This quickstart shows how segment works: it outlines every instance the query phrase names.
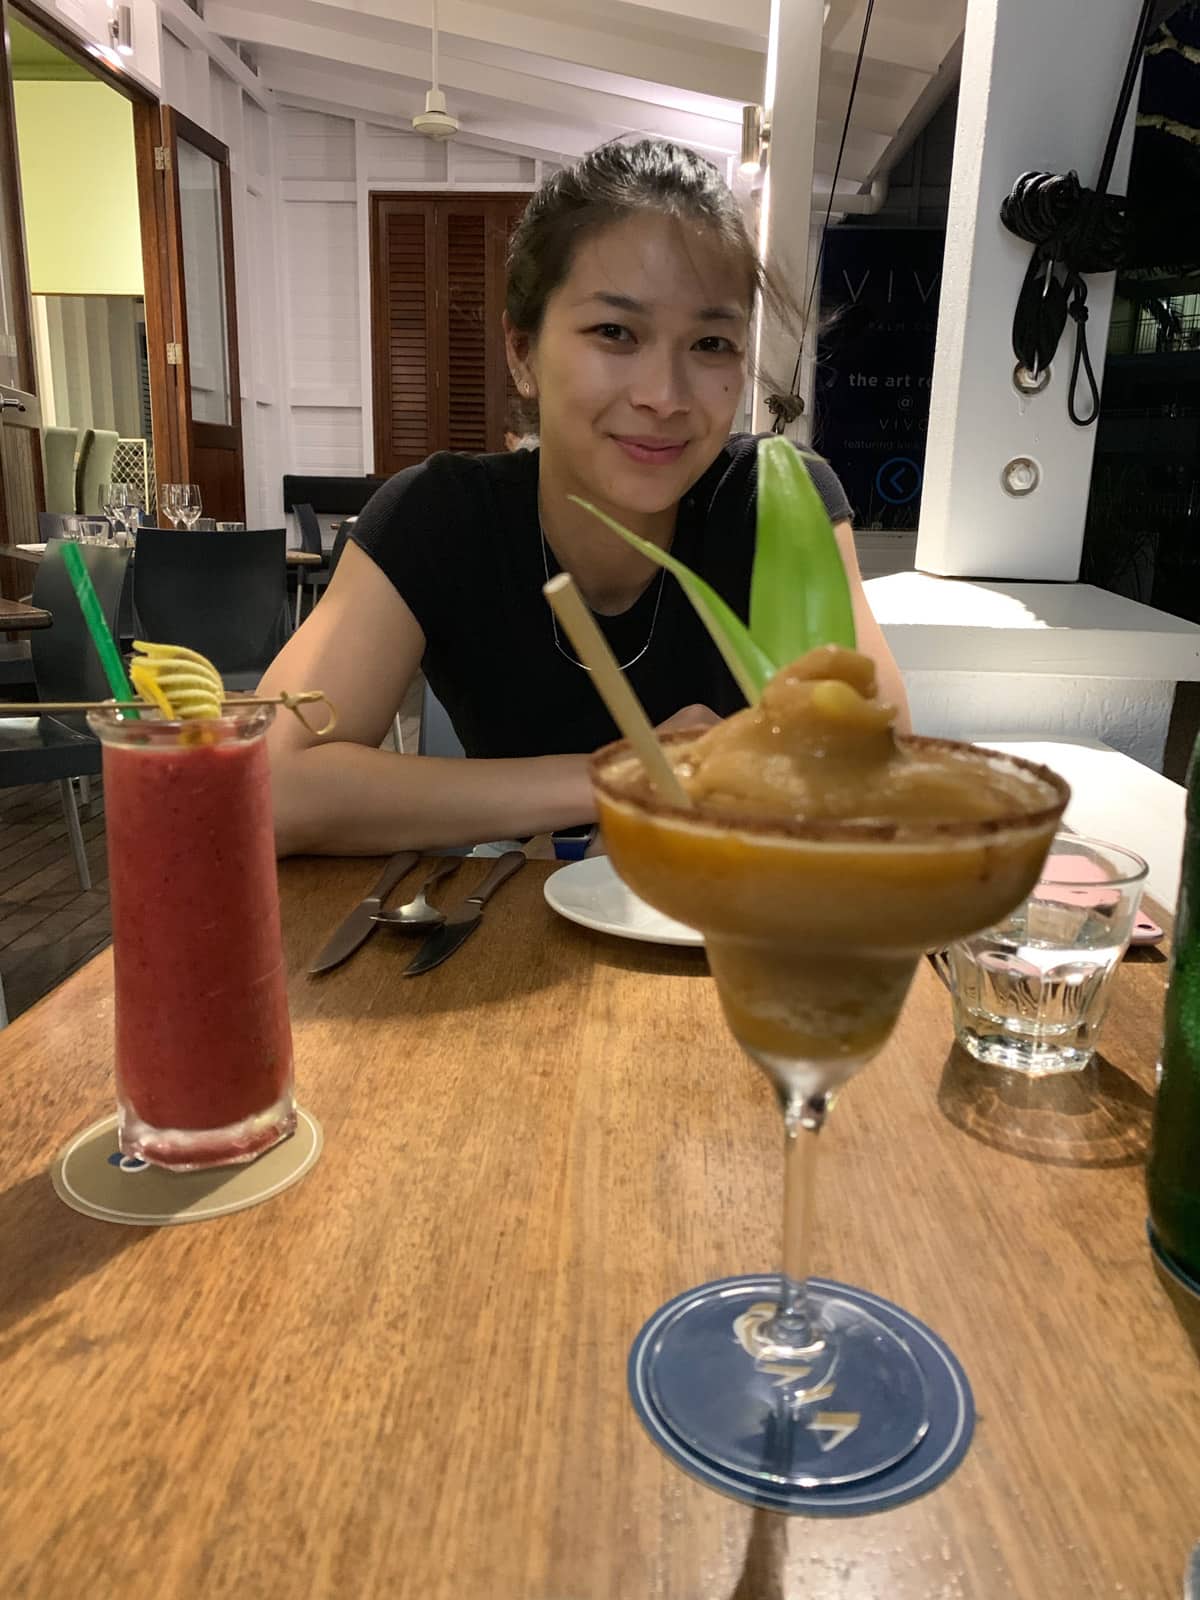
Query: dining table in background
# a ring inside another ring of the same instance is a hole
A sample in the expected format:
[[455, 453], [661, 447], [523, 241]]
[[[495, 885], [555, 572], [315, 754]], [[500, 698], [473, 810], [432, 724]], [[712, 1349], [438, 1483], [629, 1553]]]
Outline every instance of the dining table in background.
[[[1085, 1073], [1035, 1084], [978, 1066], [953, 1045], [947, 994], [923, 961], [896, 1035], [877, 1061], [843, 1093], [825, 1138], [813, 1269], [890, 1297], [945, 1336], [967, 1370], [979, 1410], [974, 1441], [960, 1468], [932, 1494], [873, 1517], [786, 1520], [715, 1495], [680, 1472], [645, 1438], [626, 1393], [626, 1356], [640, 1325], [671, 1296], [702, 1281], [776, 1265], [782, 1160], [770, 1087], [730, 1041], [701, 952], [631, 944], [560, 921], [541, 897], [549, 865], [531, 864], [490, 903], [477, 934], [446, 964], [417, 981], [399, 977], [410, 945], [384, 931], [324, 980], [303, 976], [308, 961], [379, 871], [377, 862], [285, 862], [280, 878], [300, 1102], [324, 1125], [324, 1155], [303, 1182], [265, 1204], [212, 1222], [145, 1230], [87, 1220], [56, 1199], [47, 1167], [71, 1136], [111, 1109], [112, 961], [102, 954], [0, 1035], [0, 1264], [0, 1593], [8, 1600], [61, 1594], [214, 1595], [519, 1600], [994, 1600], [1077, 1596], [1177, 1600], [1187, 1556], [1200, 1533], [1200, 1306], [1157, 1271], [1146, 1244], [1143, 1168], [1167, 966], [1159, 949], [1125, 961], [1097, 1063]], [[468, 860], [453, 895], [466, 894], [490, 863]]]
[[21, 633], [51, 627], [53, 623], [53, 616], [50, 611], [16, 600], [0, 599], [0, 633]]
[[[27, 569], [40, 566], [44, 553], [44, 545], [0, 544], [0, 593], [6, 594], [12, 591], [14, 598], [19, 598], [19, 591], [27, 593], [32, 579]], [[318, 554], [300, 549], [286, 550], [286, 565], [293, 569], [304, 569], [321, 565], [324, 558]]]

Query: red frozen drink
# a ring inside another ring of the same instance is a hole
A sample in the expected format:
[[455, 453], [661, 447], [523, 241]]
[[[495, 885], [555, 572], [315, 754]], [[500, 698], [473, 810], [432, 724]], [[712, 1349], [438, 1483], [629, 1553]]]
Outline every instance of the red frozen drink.
[[184, 1170], [250, 1160], [294, 1130], [291, 1039], [282, 949], [265, 733], [273, 712], [259, 706], [211, 720], [170, 723], [151, 711], [132, 721], [104, 711], [88, 718], [104, 744], [103, 770], [113, 926], [116, 1029], [115, 1062], [122, 1152], [159, 1165]]

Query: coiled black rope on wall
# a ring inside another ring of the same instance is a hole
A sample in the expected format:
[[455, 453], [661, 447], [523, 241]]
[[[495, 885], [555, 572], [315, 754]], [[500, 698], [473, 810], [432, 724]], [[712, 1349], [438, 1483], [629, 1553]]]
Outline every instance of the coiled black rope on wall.
[[[1014, 380], [1021, 391], [1033, 394], [1045, 386], [1045, 373], [1057, 350], [1069, 317], [1075, 324], [1075, 345], [1068, 396], [1068, 412], [1073, 423], [1084, 428], [1097, 422], [1101, 400], [1087, 341], [1087, 275], [1118, 270], [1124, 259], [1129, 237], [1125, 198], [1108, 194], [1108, 186], [1144, 50], [1156, 13], [1162, 11], [1162, 0], [1144, 0], [1094, 191], [1083, 186], [1074, 170], [1064, 175], [1030, 171], [1021, 175], [1000, 207], [1000, 220], [1009, 231], [1034, 247], [1018, 299], [1011, 342], [1018, 364]], [[1082, 416], [1077, 403], [1081, 370], [1087, 381], [1091, 412]]]

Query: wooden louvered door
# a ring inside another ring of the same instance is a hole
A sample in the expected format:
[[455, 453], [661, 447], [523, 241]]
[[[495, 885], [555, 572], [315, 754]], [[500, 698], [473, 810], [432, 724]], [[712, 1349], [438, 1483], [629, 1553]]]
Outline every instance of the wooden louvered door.
[[511, 394], [501, 325], [507, 240], [526, 203], [526, 195], [397, 196], [372, 194], [372, 293], [375, 471], [384, 475], [420, 461], [437, 449], [476, 452], [502, 449], [506, 405]]
[[375, 472], [386, 475], [424, 460], [435, 428], [435, 220], [428, 200], [373, 195], [372, 325], [373, 335]]

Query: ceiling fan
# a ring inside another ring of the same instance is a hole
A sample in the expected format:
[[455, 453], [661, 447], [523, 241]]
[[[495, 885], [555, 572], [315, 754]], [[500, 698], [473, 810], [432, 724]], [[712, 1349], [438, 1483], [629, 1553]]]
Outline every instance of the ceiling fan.
[[412, 118], [412, 125], [415, 131], [427, 138], [439, 142], [452, 138], [459, 130], [460, 124], [458, 119], [447, 111], [445, 96], [438, 87], [439, 40], [437, 14], [438, 0], [432, 0], [432, 79], [431, 86], [426, 95], [425, 110]]

